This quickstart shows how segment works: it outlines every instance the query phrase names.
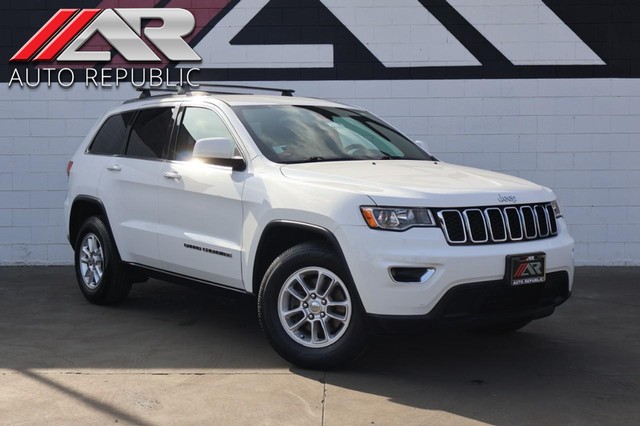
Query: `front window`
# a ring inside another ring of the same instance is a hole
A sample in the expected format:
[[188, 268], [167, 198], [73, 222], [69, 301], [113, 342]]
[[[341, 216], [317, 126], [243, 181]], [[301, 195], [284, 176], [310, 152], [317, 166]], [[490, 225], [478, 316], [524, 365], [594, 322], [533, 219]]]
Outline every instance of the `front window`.
[[364, 111], [330, 107], [283, 105], [250, 106], [237, 106], [233, 109], [250, 133], [263, 154], [272, 161], [280, 163], [295, 163], [321, 161], [375, 160], [392, 159], [421, 160], [433, 160], [434, 159], [405, 137], [372, 115]]
[[[184, 112], [178, 132], [175, 159], [181, 161], [187, 161], [191, 159], [194, 146], [197, 140], [205, 138], [225, 138], [233, 142], [234, 139], [219, 115], [211, 110], [197, 107], [187, 107]], [[235, 154], [239, 155], [239, 151]]]

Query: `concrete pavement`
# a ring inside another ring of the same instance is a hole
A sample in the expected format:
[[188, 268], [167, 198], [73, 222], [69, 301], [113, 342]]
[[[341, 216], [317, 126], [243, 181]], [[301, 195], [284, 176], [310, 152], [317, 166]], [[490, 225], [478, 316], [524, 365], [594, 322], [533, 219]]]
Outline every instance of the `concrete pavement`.
[[479, 424], [633, 424], [640, 416], [640, 268], [578, 268], [573, 297], [551, 317], [531, 324], [521, 332], [508, 336], [478, 335], [460, 332], [433, 332], [427, 335], [377, 338], [368, 353], [355, 364], [341, 371], [321, 372], [293, 368], [274, 353], [259, 331], [253, 305], [242, 298], [216, 295], [155, 281], [136, 285], [126, 303], [113, 307], [92, 306], [81, 296], [71, 267], [4, 267], [0, 269], [0, 424], [247, 424], [338, 425]]

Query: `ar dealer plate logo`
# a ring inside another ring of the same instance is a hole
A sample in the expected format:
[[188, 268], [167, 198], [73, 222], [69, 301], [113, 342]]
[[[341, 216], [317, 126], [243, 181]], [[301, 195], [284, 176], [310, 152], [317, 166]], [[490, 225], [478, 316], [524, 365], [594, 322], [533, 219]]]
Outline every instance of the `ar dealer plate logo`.
[[[184, 9], [133, 8], [129, 9], [61, 9], [11, 58], [10, 62], [109, 62], [111, 58], [111, 51], [87, 51], [79, 49], [95, 34], [99, 33], [129, 62], [160, 62], [161, 58], [142, 39], [143, 35], [154, 47], [172, 61], [201, 61], [200, 56], [182, 39], [191, 33], [195, 26], [195, 18], [190, 12]], [[143, 20], [156, 19], [163, 21], [162, 27], [151, 27], [143, 28]]]
[[545, 264], [546, 256], [543, 252], [534, 254], [518, 256], [514, 256], [510, 258], [510, 280], [511, 285], [518, 286], [516, 285], [543, 283], [546, 279]]

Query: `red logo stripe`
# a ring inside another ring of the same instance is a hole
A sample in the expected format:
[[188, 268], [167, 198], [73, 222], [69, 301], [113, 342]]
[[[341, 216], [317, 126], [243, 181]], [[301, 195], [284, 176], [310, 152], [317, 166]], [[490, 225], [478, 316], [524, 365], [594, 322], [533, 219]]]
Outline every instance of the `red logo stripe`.
[[520, 277], [524, 272], [528, 264], [529, 263], [522, 263], [518, 268], [516, 273], [514, 276], [516, 277]]
[[54, 38], [35, 59], [37, 61], [50, 61], [57, 57], [60, 52], [72, 39], [76, 37], [79, 32], [96, 16], [102, 11], [99, 9], [84, 9], [59, 33]]
[[14, 56], [10, 60], [10, 62], [24, 61], [28, 61], [63, 25], [67, 23], [72, 16], [79, 10], [77, 9], [60, 9]]

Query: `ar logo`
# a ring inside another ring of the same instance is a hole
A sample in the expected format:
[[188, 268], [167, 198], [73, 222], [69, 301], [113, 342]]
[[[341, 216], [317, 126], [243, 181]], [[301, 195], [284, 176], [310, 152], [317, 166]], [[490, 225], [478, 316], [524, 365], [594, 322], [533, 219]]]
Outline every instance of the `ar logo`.
[[[183, 39], [192, 32], [195, 26], [195, 19], [189, 11], [182, 9], [138, 8], [120, 9], [61, 9], [11, 58], [10, 62], [27, 62], [31, 61], [48, 62], [52, 61], [69, 62], [109, 62], [111, 58], [111, 51], [93, 51], [79, 50], [91, 37], [99, 33], [129, 62], [160, 62], [161, 60], [140, 36], [144, 35], [148, 41], [171, 61], [200, 61], [201, 59]], [[143, 19], [160, 19], [164, 24], [160, 27], [143, 27], [142, 23]]]
[[516, 278], [531, 276], [538, 276], [543, 274], [543, 267], [541, 262], [534, 262], [522, 263], [518, 268], [514, 276]]

